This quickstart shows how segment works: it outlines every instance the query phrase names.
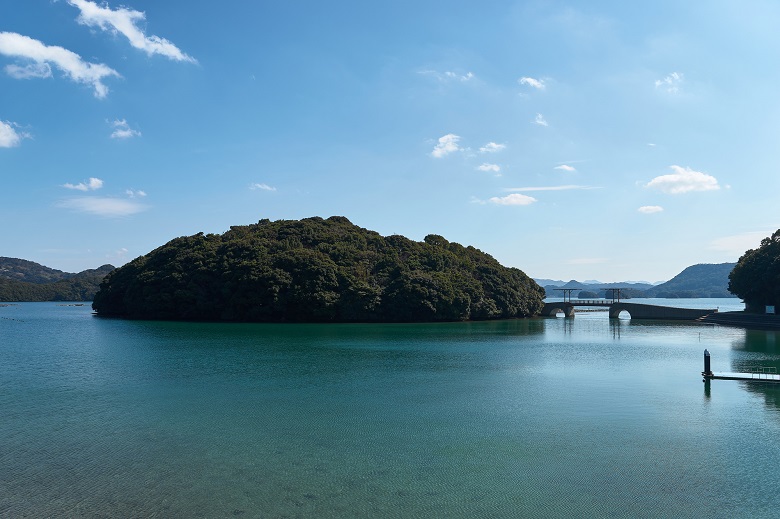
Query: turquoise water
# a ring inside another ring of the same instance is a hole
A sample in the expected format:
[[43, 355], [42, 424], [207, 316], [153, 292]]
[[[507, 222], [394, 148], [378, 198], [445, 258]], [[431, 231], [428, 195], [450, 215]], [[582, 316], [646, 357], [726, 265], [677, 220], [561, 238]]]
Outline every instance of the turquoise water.
[[[779, 508], [780, 388], [729, 381], [701, 382], [702, 352], [708, 347], [716, 372], [756, 365], [780, 367], [780, 337], [774, 332], [754, 332], [712, 325], [609, 320], [604, 312], [587, 312], [570, 318], [422, 325], [219, 325], [108, 320], [92, 316], [89, 307], [31, 303], [0, 307], [0, 517], [586, 517], [775, 517]], [[704, 308], [735, 304], [735, 300], [695, 300]]]

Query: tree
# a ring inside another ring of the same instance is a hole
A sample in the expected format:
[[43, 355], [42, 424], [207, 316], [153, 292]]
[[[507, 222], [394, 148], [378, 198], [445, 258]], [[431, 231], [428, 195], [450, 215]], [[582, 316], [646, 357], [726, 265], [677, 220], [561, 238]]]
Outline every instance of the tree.
[[780, 305], [780, 230], [778, 230], [769, 237], [763, 239], [759, 248], [746, 251], [729, 275], [729, 291], [744, 300], [748, 311], [762, 312], [765, 305]]

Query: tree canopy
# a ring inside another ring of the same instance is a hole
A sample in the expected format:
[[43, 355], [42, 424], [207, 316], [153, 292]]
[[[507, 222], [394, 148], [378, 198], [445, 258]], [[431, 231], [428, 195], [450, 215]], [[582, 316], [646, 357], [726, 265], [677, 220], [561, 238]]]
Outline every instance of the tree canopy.
[[729, 291], [743, 299], [748, 310], [761, 311], [765, 305], [771, 305], [780, 306], [780, 230], [778, 230], [769, 237], [763, 239], [759, 248], [746, 251], [739, 260], [729, 276]]
[[327, 219], [317, 217], [300, 220], [261, 221], [254, 225], [234, 226], [222, 235], [200, 233], [193, 236], [177, 238], [116, 270], [106, 277], [94, 299], [93, 308], [99, 315], [149, 319], [261, 322], [411, 322], [477, 320], [523, 317], [538, 314], [543, 305], [544, 290], [519, 269], [503, 267], [495, 259], [473, 247], [452, 243], [437, 235], [429, 235], [420, 243], [398, 235], [385, 237], [354, 225], [345, 218], [335, 216]]

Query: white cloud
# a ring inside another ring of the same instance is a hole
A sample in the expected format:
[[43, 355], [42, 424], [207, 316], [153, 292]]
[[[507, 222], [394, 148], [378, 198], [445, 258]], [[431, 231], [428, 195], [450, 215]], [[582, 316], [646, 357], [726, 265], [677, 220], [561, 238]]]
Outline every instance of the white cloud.
[[638, 212], [642, 213], [643, 214], [651, 214], [658, 213], [663, 211], [663, 208], [660, 206], [643, 206], [639, 208], [638, 207]]
[[529, 86], [538, 90], [545, 90], [545, 84], [544, 80], [527, 77], [521, 77], [518, 81], [519, 84]]
[[148, 207], [132, 200], [106, 197], [81, 197], [64, 200], [58, 203], [58, 207], [84, 213], [105, 217], [120, 217], [129, 216], [146, 210]]
[[479, 148], [480, 153], [492, 153], [501, 151], [506, 148], [506, 144], [500, 144], [493, 142], [489, 142], [484, 146]]
[[481, 171], [488, 172], [493, 171], [491, 172], [499, 173], [501, 170], [500, 166], [496, 164], [487, 163], [484, 163], [476, 168]]
[[18, 79], [28, 79], [34, 77], [47, 77], [44, 73], [49, 64], [53, 64], [75, 82], [90, 85], [94, 88], [94, 95], [99, 98], [104, 98], [108, 92], [108, 88], [101, 82], [104, 78], [113, 76], [121, 77], [116, 71], [105, 65], [86, 62], [77, 54], [58, 46], [48, 46], [37, 40], [20, 34], [8, 32], [0, 32], [0, 54], [33, 61], [24, 68], [17, 65], [11, 65], [4, 68], [8, 74]]
[[489, 199], [490, 202], [499, 205], [508, 205], [512, 206], [523, 205], [529, 205], [537, 201], [535, 198], [526, 195], [515, 193], [502, 197], [493, 197]]
[[9, 121], [8, 122], [0, 120], [0, 148], [7, 148], [19, 146], [23, 138], [30, 138], [29, 134], [16, 131], [16, 124]]
[[147, 194], [144, 190], [140, 190], [129, 189], [125, 191], [126, 195], [131, 198], [142, 198], [147, 196]]
[[73, 184], [67, 183], [62, 186], [66, 188], [71, 189], [82, 191], [93, 191], [102, 188], [104, 183], [101, 179], [92, 177], [93, 178], [89, 178], [87, 182], [82, 182], [78, 184]]
[[577, 169], [569, 165], [564, 164], [554, 167], [554, 169], [569, 172], [573, 172]]
[[457, 80], [463, 82], [471, 80], [474, 76], [472, 72], [467, 72], [464, 76], [453, 72], [448, 71], [444, 73], [447, 78]]
[[709, 248], [712, 250], [730, 253], [737, 257], [743, 255], [747, 250], [759, 248], [762, 240], [772, 234], [773, 230], [759, 231], [746, 232], [741, 234], [718, 238], [712, 241]]
[[535, 124], [546, 127], [550, 125], [549, 124], [541, 113], [537, 113], [535, 118], [534, 121]]
[[575, 190], [581, 190], [598, 189], [590, 186], [572, 185], [563, 185], [559, 186], [551, 186], [531, 187], [511, 188], [507, 188], [503, 191], [514, 192], [544, 191], [552, 191]]
[[5, 67], [6, 72], [14, 79], [48, 78], [52, 76], [51, 68], [49, 64], [44, 62], [45, 63], [34, 63], [23, 66], [11, 64]]
[[683, 73], [673, 72], [661, 80], [655, 80], [655, 85], [656, 89], [665, 89], [669, 93], [674, 94], [679, 92], [680, 87], [683, 82]]
[[157, 36], [146, 36], [137, 24], [145, 20], [145, 13], [122, 7], [115, 10], [110, 9], [107, 5], [104, 7], [87, 0], [68, 0], [69, 4], [80, 9], [80, 14], [77, 20], [81, 24], [92, 27], [98, 27], [106, 31], [123, 34], [133, 47], [145, 52], [149, 55], [158, 54], [177, 61], [185, 61], [193, 63], [198, 63], [195, 59], [184, 53], [170, 41]]
[[673, 174], [663, 175], [656, 177], [649, 182], [645, 187], [657, 189], [668, 194], [681, 194], [693, 191], [708, 191], [720, 189], [717, 179], [711, 175], [693, 170], [687, 167], [672, 165]]
[[115, 120], [111, 123], [114, 129], [110, 137], [113, 139], [126, 139], [134, 137], [139, 137], [142, 135], [140, 131], [133, 129], [132, 130], [126, 120], [122, 119], [123, 120]]
[[454, 134], [448, 134], [438, 138], [438, 143], [430, 154], [436, 158], [440, 158], [461, 149], [458, 144], [460, 137]]
[[249, 189], [254, 190], [276, 191], [277, 189], [264, 183], [252, 183], [254, 184], [250, 184]]
[[434, 70], [422, 70], [418, 73], [424, 75], [433, 77], [442, 82], [450, 82], [454, 81], [461, 82], [465, 82], [469, 81], [475, 77], [472, 72], [467, 72], [466, 74], [462, 74], [450, 71], [441, 72]]

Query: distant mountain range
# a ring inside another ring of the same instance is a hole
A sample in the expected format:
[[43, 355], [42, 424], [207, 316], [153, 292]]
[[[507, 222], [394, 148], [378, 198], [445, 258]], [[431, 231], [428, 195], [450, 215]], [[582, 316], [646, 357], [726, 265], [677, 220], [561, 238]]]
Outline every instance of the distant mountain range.
[[47, 267], [31, 261], [16, 258], [0, 257], [0, 301], [6, 302], [27, 301], [91, 301], [96, 293], [103, 278], [116, 267], [108, 264], [95, 269], [91, 269], [76, 273], [68, 273]]
[[548, 297], [562, 296], [562, 289], [582, 289], [571, 294], [575, 297], [579, 296], [583, 298], [612, 297], [608, 289], [623, 288], [620, 296], [628, 298], [671, 298], [736, 297], [728, 291], [728, 275], [737, 263], [723, 263], [721, 264], [699, 264], [688, 267], [679, 274], [667, 282], [653, 285], [645, 282], [632, 282], [602, 283], [591, 280], [584, 282], [573, 280], [566, 282], [547, 279], [534, 279], [538, 283], [544, 287]]

